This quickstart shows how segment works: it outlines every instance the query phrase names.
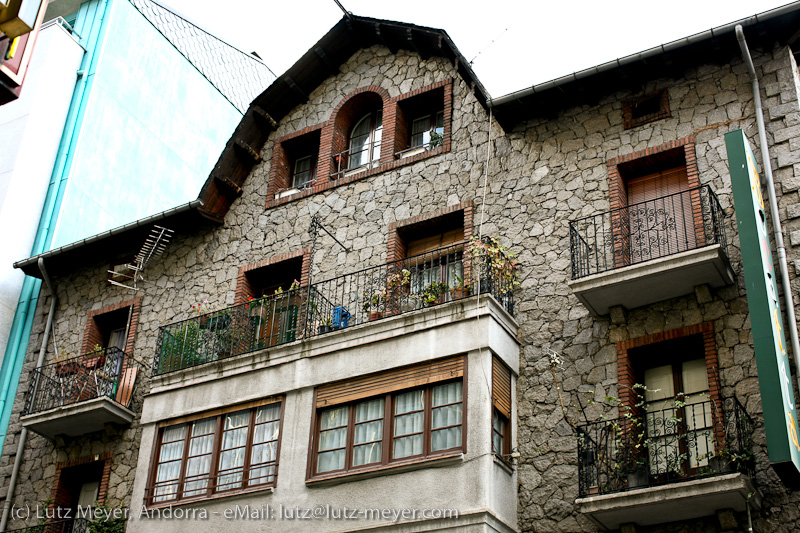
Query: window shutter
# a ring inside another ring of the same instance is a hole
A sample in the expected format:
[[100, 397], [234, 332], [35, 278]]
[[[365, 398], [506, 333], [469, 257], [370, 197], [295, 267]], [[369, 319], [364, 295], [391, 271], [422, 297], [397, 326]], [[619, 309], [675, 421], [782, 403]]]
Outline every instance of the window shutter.
[[425, 238], [412, 241], [408, 243], [407, 252], [407, 257], [411, 257], [425, 253], [429, 251], [461, 243], [464, 239], [464, 230], [463, 227], [440, 234]]
[[498, 357], [492, 357], [492, 402], [494, 407], [508, 419], [511, 420], [511, 371]]
[[361, 399], [425, 385], [431, 383], [463, 377], [465, 364], [464, 355], [453, 358], [402, 368], [378, 374], [374, 374], [318, 387], [316, 398], [316, 407], [320, 408], [347, 403]]
[[688, 189], [688, 178], [687, 171], [685, 166], [675, 168], [636, 178], [628, 181], [628, 204], [632, 205], [643, 202], [682, 192]]

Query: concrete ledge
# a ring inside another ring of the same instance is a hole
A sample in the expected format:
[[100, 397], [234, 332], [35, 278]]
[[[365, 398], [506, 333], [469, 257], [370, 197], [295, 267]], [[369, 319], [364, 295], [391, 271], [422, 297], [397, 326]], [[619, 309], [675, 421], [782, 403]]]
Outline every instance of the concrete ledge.
[[707, 284], [713, 287], [720, 287], [734, 283], [734, 274], [727, 256], [721, 245], [717, 244], [615, 269], [572, 281], [568, 284], [583, 305], [595, 316], [606, 315], [611, 307], [619, 305], [631, 309], [692, 293], [695, 286]]
[[577, 499], [575, 503], [579, 511], [589, 516], [600, 526], [609, 530], [619, 529], [623, 523], [634, 523], [643, 526], [681, 520], [687, 520], [714, 515], [717, 510], [726, 508], [745, 512], [750, 493], [749, 504], [755, 510], [761, 509], [761, 494], [754, 486], [750, 477], [740, 473], [734, 473], [656, 487], [637, 489], [619, 493], [585, 497]]
[[52, 440], [58, 435], [79, 436], [104, 429], [106, 423], [112, 423], [126, 425], [130, 424], [136, 416], [134, 412], [107, 397], [101, 397], [21, 417], [22, 426]]

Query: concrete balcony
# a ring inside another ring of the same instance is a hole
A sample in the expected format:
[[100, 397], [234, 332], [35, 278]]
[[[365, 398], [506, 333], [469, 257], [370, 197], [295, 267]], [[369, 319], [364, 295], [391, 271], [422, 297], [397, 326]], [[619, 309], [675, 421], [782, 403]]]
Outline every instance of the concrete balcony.
[[690, 190], [578, 220], [570, 223], [570, 234], [572, 265], [572, 280], [569, 285], [581, 303], [595, 316], [608, 314], [611, 307], [618, 306], [631, 309], [692, 293], [695, 287], [704, 284], [717, 288], [734, 283], [734, 274], [727, 255], [722, 210], [714, 194], [708, 186]]
[[130, 425], [136, 414], [129, 409], [135, 388], [139, 368], [137, 364], [123, 352], [115, 347], [35, 368], [31, 375], [29, 391], [26, 395], [21, 420], [23, 426], [52, 440], [58, 435], [79, 436], [101, 430], [108, 424]]

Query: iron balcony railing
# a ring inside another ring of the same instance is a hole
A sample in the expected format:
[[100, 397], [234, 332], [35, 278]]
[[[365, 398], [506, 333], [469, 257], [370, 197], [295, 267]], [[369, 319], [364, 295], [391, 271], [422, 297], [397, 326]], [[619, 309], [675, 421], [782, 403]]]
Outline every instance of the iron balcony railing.
[[6, 531], [10, 533], [87, 533], [89, 529], [87, 520], [82, 518], [73, 518], [71, 519], [57, 520]]
[[513, 315], [513, 281], [496, 270], [488, 257], [473, 260], [466, 244], [459, 244], [390, 263], [365, 269], [303, 287], [256, 299], [231, 307], [161, 327], [153, 367], [154, 375], [180, 370], [233, 356], [323, 334], [333, 331], [467, 297], [476, 293], [491, 294]]
[[752, 436], [754, 423], [736, 397], [692, 403], [690, 399], [675, 402], [670, 408], [637, 414], [628, 413], [621, 418], [590, 423], [578, 427], [578, 468], [580, 497], [613, 493], [639, 488], [673, 483], [738, 471], [753, 476], [754, 470]]
[[114, 346], [36, 368], [31, 372], [30, 389], [26, 395], [22, 414], [27, 415], [102, 397], [107, 397], [127, 407], [133, 395], [139, 365], [123, 351]]
[[372, 169], [378, 167], [380, 163], [381, 140], [377, 140], [365, 143], [361, 148], [346, 150], [331, 156], [333, 164], [331, 175], [331, 179], [338, 179], [350, 172]]
[[716, 196], [708, 185], [650, 200], [570, 222], [570, 242], [572, 265], [572, 280], [691, 250], [718, 244], [725, 248], [724, 213]]

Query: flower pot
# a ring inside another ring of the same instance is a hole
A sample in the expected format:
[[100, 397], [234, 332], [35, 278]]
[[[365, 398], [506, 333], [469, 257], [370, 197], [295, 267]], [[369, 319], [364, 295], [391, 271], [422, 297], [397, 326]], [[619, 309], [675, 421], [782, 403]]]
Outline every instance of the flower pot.
[[457, 287], [450, 290], [451, 300], [455, 300], [464, 298], [469, 295], [468, 291], [463, 287]]
[[369, 320], [372, 321], [379, 319], [383, 317], [383, 313], [378, 311], [372, 311], [370, 314]]
[[588, 488], [588, 495], [595, 495], [599, 494], [599, 487], [597, 486], [592, 486]]
[[632, 489], [647, 486], [649, 482], [649, 476], [647, 472], [643, 470], [632, 472], [627, 475], [627, 481], [628, 489]]
[[723, 457], [717, 456], [710, 458], [708, 464], [710, 469], [717, 473], [732, 473], [736, 471], [735, 466], [731, 461]]
[[327, 333], [333, 330], [333, 327], [328, 325], [319, 325], [318, 328], [318, 334], [322, 334]]

